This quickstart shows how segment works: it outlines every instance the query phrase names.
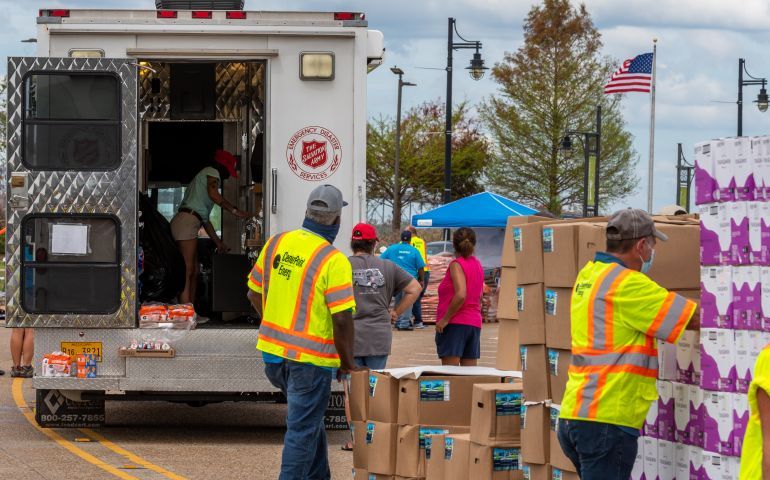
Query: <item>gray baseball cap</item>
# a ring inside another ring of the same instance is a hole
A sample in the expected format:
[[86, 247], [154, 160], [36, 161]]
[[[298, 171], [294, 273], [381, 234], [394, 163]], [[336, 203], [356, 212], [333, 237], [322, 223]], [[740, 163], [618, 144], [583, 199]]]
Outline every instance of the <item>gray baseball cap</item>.
[[642, 210], [629, 208], [613, 213], [609, 218], [606, 229], [606, 238], [610, 240], [618, 240], [635, 239], [653, 236], [663, 241], [668, 241], [667, 235], [657, 231], [653, 220], [648, 213]]
[[343, 200], [342, 193], [339, 189], [331, 185], [325, 184], [314, 189], [310, 194], [307, 201], [307, 209], [322, 212], [335, 212], [340, 211], [343, 207], [349, 204]]

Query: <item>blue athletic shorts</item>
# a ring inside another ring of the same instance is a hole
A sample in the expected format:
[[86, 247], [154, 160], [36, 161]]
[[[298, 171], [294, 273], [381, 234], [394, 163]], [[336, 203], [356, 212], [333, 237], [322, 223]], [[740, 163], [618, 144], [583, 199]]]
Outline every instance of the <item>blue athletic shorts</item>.
[[476, 359], [480, 358], [480, 328], [468, 325], [460, 324], [449, 324], [444, 329], [443, 333], [436, 333], [435, 338], [439, 358], [454, 356], [463, 359]]

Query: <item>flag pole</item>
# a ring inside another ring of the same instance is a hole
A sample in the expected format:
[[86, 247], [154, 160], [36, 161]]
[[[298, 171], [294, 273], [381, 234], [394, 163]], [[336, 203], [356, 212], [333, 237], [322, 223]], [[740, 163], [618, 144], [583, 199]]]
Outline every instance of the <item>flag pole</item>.
[[650, 214], [652, 213], [653, 205], [653, 187], [654, 165], [654, 143], [655, 121], [655, 106], [656, 84], [656, 56], [657, 38], [653, 38], [653, 45], [652, 77], [651, 88], [651, 98], [650, 121], [649, 150], [648, 181], [647, 204], [647, 209]]

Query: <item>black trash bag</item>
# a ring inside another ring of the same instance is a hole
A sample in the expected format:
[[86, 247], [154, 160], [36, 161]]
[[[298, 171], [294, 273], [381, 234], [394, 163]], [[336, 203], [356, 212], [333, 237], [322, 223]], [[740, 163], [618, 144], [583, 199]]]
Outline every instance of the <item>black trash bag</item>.
[[185, 282], [185, 267], [184, 260], [172, 235], [169, 222], [157, 210], [146, 195], [140, 194], [139, 202], [140, 212], [139, 238], [144, 257], [143, 270], [139, 278], [141, 286], [139, 299], [143, 302], [152, 301], [168, 303], [173, 303], [184, 288]]

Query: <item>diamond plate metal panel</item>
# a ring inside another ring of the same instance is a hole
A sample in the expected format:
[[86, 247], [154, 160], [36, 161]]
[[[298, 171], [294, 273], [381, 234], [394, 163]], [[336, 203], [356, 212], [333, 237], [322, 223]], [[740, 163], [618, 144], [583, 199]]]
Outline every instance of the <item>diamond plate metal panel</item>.
[[[140, 68], [139, 75], [139, 111], [141, 119], [154, 120], [168, 120], [170, 117], [170, 66], [167, 62], [143, 62], [140, 64], [149, 68]], [[159, 89], [156, 93], [152, 91], [152, 83], [156, 78]]]
[[64, 377], [33, 377], [33, 388], [40, 389], [77, 390], [75, 391], [90, 390], [99, 391], [116, 390], [120, 389], [120, 378], [114, 377], [93, 378], [89, 379], [84, 378]]
[[[135, 324], [136, 296], [137, 113], [136, 103], [137, 75], [133, 59], [91, 58], [93, 59], [10, 57], [8, 68], [8, 118], [7, 179], [11, 172], [24, 172], [30, 181], [27, 192], [29, 199], [28, 207], [14, 208], [11, 201], [11, 192], [8, 188], [6, 267], [6, 312], [9, 326], [98, 328], [103, 327], [130, 327]], [[121, 223], [121, 303], [117, 312], [109, 315], [45, 315], [29, 314], [22, 309], [20, 303], [22, 288], [20, 281], [21, 253], [20, 249], [21, 219], [30, 213], [63, 213], [68, 214], [103, 213], [116, 215]], [[114, 72], [120, 77], [122, 94], [121, 165], [117, 170], [105, 172], [61, 171], [31, 171], [22, 164], [22, 101], [24, 75], [31, 71], [100, 71]]]

